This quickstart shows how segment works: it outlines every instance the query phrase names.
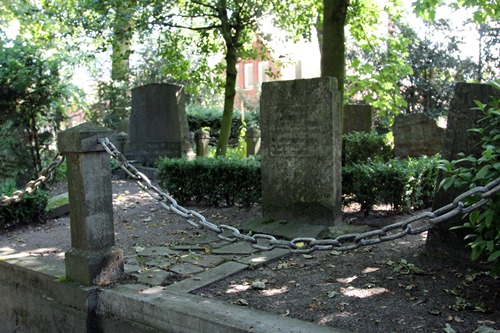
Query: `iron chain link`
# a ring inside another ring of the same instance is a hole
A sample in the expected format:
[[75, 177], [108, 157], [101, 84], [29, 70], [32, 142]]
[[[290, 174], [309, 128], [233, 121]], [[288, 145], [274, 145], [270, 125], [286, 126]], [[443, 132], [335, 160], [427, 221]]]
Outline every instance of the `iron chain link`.
[[[280, 248], [288, 249], [292, 252], [306, 254], [316, 251], [327, 251], [331, 250], [344, 251], [356, 249], [362, 246], [372, 245], [401, 238], [410, 235], [415, 235], [427, 231], [436, 225], [459, 215], [465, 214], [482, 206], [492, 199], [494, 194], [500, 192], [500, 177], [485, 186], [476, 187], [461, 194], [455, 198], [453, 202], [432, 212], [425, 212], [409, 218], [405, 220], [388, 225], [380, 229], [366, 232], [342, 235], [334, 239], [318, 239], [306, 237], [296, 238], [290, 241], [276, 239], [274, 236], [265, 234], [244, 235], [237, 228], [226, 225], [217, 225], [207, 221], [205, 217], [196, 211], [186, 209], [177, 203], [175, 199], [167, 193], [160, 190], [152, 184], [148, 177], [137, 170], [116, 148], [107, 138], [100, 140], [102, 146], [115, 159], [117, 163], [131, 178], [136, 180], [139, 187], [148, 193], [159, 202], [161, 206], [185, 218], [188, 223], [194, 227], [207, 229], [216, 233], [219, 239], [229, 242], [242, 241], [249, 242], [253, 248], [264, 251]], [[466, 206], [467, 199], [480, 195], [480, 200], [472, 205]]]
[[58, 153], [47, 167], [41, 170], [39, 174], [37, 179], [31, 181], [26, 184], [23, 190], [18, 190], [14, 192], [11, 196], [5, 196], [5, 195], [0, 198], [0, 206], [5, 206], [9, 205], [13, 202], [20, 202], [26, 194], [30, 194], [36, 191], [40, 185], [46, 182], [52, 176], [52, 172], [59, 167], [59, 166], [64, 160], [64, 156]]

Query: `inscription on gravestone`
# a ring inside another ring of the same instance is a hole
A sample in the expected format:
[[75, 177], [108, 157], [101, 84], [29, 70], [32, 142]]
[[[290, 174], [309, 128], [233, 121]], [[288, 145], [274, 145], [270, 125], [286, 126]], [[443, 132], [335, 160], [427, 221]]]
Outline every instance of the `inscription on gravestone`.
[[268, 121], [268, 127], [270, 135], [269, 150], [270, 156], [293, 157], [314, 157], [319, 150], [321, 142], [321, 123], [314, 116], [306, 105], [288, 105], [284, 104], [283, 106], [270, 106]]
[[336, 78], [325, 78], [289, 81], [280, 81], [264, 83], [261, 98], [262, 158], [262, 207], [264, 217], [327, 225], [333, 225], [335, 221], [340, 221], [341, 213], [341, 143], [342, 123], [339, 95]]
[[398, 157], [416, 157], [424, 155], [433, 155], [437, 153], [441, 153], [444, 141], [445, 129], [438, 126], [435, 120], [428, 116], [422, 113], [417, 114], [399, 115], [395, 120], [393, 127], [395, 150], [395, 155]]
[[187, 116], [185, 110], [185, 99], [183, 87], [178, 85], [168, 84], [151, 84], [132, 89], [132, 108], [130, 120], [129, 135], [129, 149], [126, 155], [129, 159], [137, 161], [146, 166], [152, 166], [160, 156], [173, 157], [180, 157], [186, 154], [189, 149], [188, 130]]

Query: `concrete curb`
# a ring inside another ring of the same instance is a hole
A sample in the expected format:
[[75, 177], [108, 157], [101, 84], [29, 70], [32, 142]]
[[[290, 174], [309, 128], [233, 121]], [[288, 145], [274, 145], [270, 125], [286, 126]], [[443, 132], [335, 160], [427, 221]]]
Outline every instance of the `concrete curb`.
[[143, 284], [118, 284], [107, 287], [91, 287], [61, 280], [65, 275], [63, 262], [16, 252], [9, 249], [0, 249], [0, 291], [3, 295], [0, 299], [0, 320], [3, 324], [0, 333], [13, 331], [26, 332], [72, 331], [89, 332], [117, 332], [139, 333], [154, 332], [177, 333], [271, 333], [275, 332], [292, 333], [348, 333], [345, 331], [296, 319], [277, 315], [191, 294], [192, 291], [239, 272], [247, 268], [249, 264], [258, 265], [287, 255], [288, 251], [279, 249], [242, 258], [240, 262], [230, 261], [172, 285], [166, 287], [158, 286], [151, 287]]

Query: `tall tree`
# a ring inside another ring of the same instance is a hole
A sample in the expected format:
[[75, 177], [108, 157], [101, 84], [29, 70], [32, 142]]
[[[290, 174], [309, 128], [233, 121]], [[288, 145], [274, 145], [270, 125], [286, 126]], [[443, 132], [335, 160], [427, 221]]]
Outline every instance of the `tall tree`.
[[347, 20], [347, 16], [350, 0], [324, 0], [323, 7], [323, 22], [322, 41], [321, 76], [332, 76], [337, 78], [338, 82], [338, 88], [343, 101], [346, 66], [345, 27]]
[[[290, 1], [286, 3], [278, 0], [178, 0], [167, 4], [162, 1], [153, 1], [149, 7], [148, 19], [155, 25], [173, 28], [188, 29], [199, 32], [202, 37], [199, 47], [207, 53], [216, 53], [222, 46], [224, 50], [224, 62], [223, 69], [225, 74], [224, 87], [224, 108], [216, 154], [223, 157], [226, 153], [230, 134], [230, 130], [236, 92], [237, 63], [239, 59], [257, 58], [258, 52], [251, 46], [251, 42], [260, 31], [259, 20], [265, 17], [273, 17], [278, 25], [289, 30], [303, 29], [302, 32], [309, 28], [309, 24], [301, 25], [295, 22], [312, 20], [314, 16], [307, 1]], [[282, 16], [278, 13], [287, 13]]]
[[383, 5], [378, 2], [367, 0], [323, 0], [324, 17], [318, 21], [323, 27], [319, 34], [322, 52], [321, 67], [323, 76], [335, 76], [338, 80], [339, 89], [345, 100], [351, 100], [358, 103], [361, 98], [366, 103], [373, 105], [379, 117], [384, 119], [384, 126], [390, 126], [395, 115], [405, 106], [405, 102], [401, 95], [397, 84], [400, 79], [411, 72], [411, 68], [405, 63], [407, 41], [394, 26], [393, 21], [398, 19], [401, 14], [401, 3], [397, 0], [392, 0]]

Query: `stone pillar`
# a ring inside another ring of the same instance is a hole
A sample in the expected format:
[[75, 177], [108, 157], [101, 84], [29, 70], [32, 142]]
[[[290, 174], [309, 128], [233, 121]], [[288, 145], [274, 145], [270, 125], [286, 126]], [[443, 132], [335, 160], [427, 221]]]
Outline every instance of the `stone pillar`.
[[123, 252], [115, 247], [112, 199], [111, 174], [109, 156], [97, 140], [111, 135], [112, 131], [89, 123], [85, 123], [60, 133], [58, 137], [58, 149], [66, 158], [67, 166], [68, 189], [70, 209], [71, 249], [65, 253], [66, 276], [74, 281], [89, 285], [93, 284], [100, 285], [107, 284], [123, 276]]
[[195, 133], [196, 149], [196, 155], [199, 157], [208, 157], [209, 155], [209, 148], [210, 134], [207, 130], [200, 129]]
[[261, 140], [261, 132], [258, 128], [254, 127], [252, 127], [247, 130], [246, 134], [247, 156], [251, 156], [256, 155], [260, 152]]

